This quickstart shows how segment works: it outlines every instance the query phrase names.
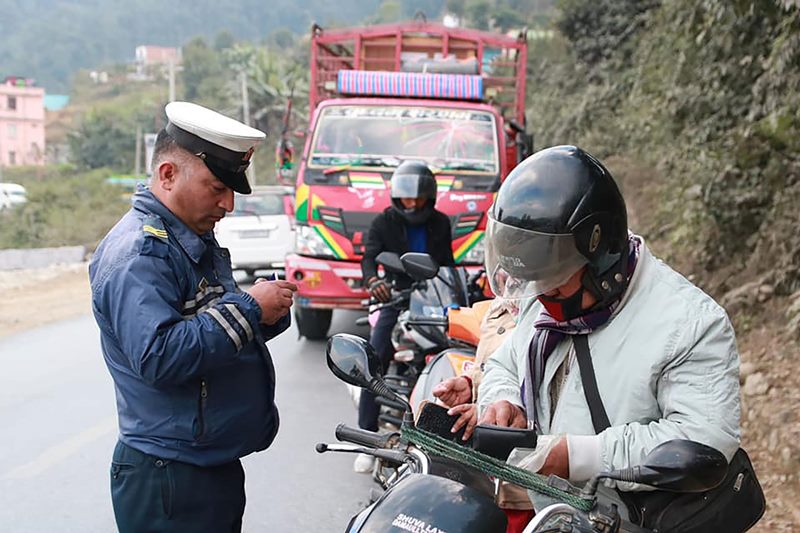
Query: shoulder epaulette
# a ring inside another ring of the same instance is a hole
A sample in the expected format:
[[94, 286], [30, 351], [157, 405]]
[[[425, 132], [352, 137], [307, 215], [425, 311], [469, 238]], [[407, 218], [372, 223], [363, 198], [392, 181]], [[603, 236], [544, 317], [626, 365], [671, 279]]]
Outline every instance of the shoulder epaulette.
[[144, 219], [142, 229], [146, 236], [144, 237], [153, 236], [163, 240], [168, 240], [168, 235], [161, 218], [155, 215], [146, 215]]

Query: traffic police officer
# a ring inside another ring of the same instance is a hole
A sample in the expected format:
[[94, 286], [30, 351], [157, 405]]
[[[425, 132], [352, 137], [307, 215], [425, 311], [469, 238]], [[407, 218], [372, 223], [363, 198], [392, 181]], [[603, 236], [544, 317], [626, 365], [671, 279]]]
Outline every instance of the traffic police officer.
[[100, 331], [104, 357], [115, 385], [120, 435], [111, 464], [111, 493], [117, 524], [121, 532], [160, 531], [240, 531], [245, 502], [244, 473], [239, 458], [270, 446], [279, 428], [278, 411], [274, 402], [275, 371], [265, 342], [287, 329], [295, 285], [285, 281], [262, 281], [243, 292], [233, 279], [229, 253], [218, 245], [212, 233], [215, 223], [233, 209], [234, 191], [244, 194], [251, 192], [245, 173], [256, 144], [265, 137], [263, 133], [211, 110], [184, 101], [167, 104], [168, 125], [158, 135], [154, 151], [151, 187], [135, 194], [132, 208], [102, 240], [89, 267], [93, 310]]

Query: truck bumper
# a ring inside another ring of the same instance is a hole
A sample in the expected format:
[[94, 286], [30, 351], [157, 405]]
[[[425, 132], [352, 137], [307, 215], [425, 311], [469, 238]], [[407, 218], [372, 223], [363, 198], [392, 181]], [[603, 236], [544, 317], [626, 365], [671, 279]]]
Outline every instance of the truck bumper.
[[362, 300], [368, 298], [368, 293], [362, 286], [362, 277], [360, 263], [328, 260], [306, 257], [295, 254], [288, 254], [286, 258], [285, 265], [286, 279], [299, 285], [295, 303], [301, 307], [323, 309], [363, 309]]

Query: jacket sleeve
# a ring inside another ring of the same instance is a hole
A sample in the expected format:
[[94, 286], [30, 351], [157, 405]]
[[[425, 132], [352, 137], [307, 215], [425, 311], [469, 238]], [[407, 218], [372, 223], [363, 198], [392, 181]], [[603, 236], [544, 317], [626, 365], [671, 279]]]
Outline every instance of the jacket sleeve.
[[381, 212], [372, 222], [369, 229], [363, 257], [361, 263], [363, 283], [365, 287], [368, 280], [372, 277], [377, 276], [377, 264], [375, 260], [378, 254], [385, 250], [385, 244], [383, 241], [383, 227], [385, 224], [385, 215]]
[[519, 329], [515, 329], [512, 335], [496, 349], [487, 360], [484, 366], [484, 371], [478, 387], [477, 399], [479, 415], [483, 414], [489, 405], [498, 401], [506, 400], [513, 404], [523, 407], [520, 384], [524, 378], [524, 372], [521, 371], [520, 362], [514, 348], [514, 336], [523, 332]]
[[697, 441], [719, 450], [730, 460], [738, 448], [740, 439], [739, 360], [733, 329], [724, 311], [720, 310], [687, 320], [677, 329], [674, 354], [657, 381], [657, 399], [662, 415], [662, 419], [645, 424], [636, 422], [611, 427], [594, 437], [598, 439], [601, 468], [607, 470], [630, 467], [641, 463], [647, 453], [660, 443], [673, 439], [687, 439]]
[[95, 306], [129, 361], [131, 370], [153, 386], [169, 386], [197, 378], [212, 369], [236, 363], [240, 350], [254, 339], [254, 328], [259, 327], [261, 311], [255, 300], [247, 292], [224, 293], [195, 315], [185, 312], [180, 280], [168, 258], [149, 255], [134, 255], [113, 268], [98, 285]]
[[260, 324], [261, 332], [264, 339], [266, 341], [270, 340], [289, 328], [291, 324], [291, 310], [288, 314], [272, 325]]

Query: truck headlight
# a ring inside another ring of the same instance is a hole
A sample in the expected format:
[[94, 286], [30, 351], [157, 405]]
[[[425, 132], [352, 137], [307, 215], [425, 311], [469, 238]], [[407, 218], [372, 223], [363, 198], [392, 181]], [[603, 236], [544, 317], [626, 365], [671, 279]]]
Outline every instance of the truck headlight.
[[485, 255], [485, 237], [483, 237], [473, 248], [468, 251], [462, 259], [461, 263], [472, 264], [483, 264]]
[[296, 253], [303, 255], [323, 257], [336, 257], [334, 253], [312, 226], [302, 225], [297, 225], [295, 233], [295, 237]]

